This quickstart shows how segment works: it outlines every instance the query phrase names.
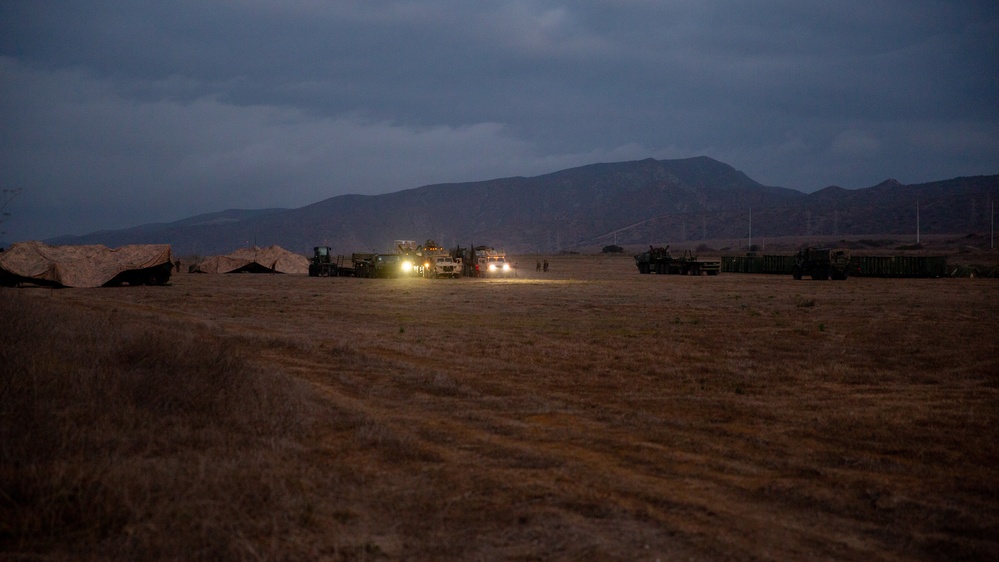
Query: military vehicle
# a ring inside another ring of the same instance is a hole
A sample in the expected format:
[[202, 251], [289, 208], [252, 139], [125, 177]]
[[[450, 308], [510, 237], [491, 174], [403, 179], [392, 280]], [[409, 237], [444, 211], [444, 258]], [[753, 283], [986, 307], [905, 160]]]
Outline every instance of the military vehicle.
[[350, 276], [355, 276], [355, 270], [352, 263], [348, 263], [344, 255], [338, 255], [334, 258], [331, 248], [327, 246], [314, 247], [314, 255], [310, 260], [308, 274], [313, 277]]
[[333, 261], [330, 247], [326, 246], [314, 247], [314, 253], [309, 265], [308, 274], [312, 277], [322, 276], [327, 277], [337, 275], [337, 264]]
[[366, 253], [353, 253], [352, 260], [355, 276], [371, 278], [391, 278], [412, 276], [418, 269], [415, 265], [412, 257], [404, 254], [390, 253], [386, 254]]
[[475, 246], [471, 248], [463, 248], [459, 246], [450, 252], [451, 257], [461, 266], [462, 274], [469, 277], [513, 275], [515, 272], [511, 263], [507, 261], [505, 253], [488, 246]]
[[505, 276], [513, 273], [511, 264], [507, 262], [505, 253], [488, 246], [478, 246], [474, 248], [474, 258], [477, 272], [479, 276]]
[[416, 247], [415, 254], [418, 259], [419, 274], [426, 278], [439, 278], [443, 277], [456, 278], [462, 275], [461, 259], [453, 257], [449, 251], [428, 239], [425, 244]]
[[656, 273], [661, 274], [702, 275], [717, 275], [721, 269], [721, 259], [700, 259], [689, 250], [685, 251], [681, 257], [673, 257], [669, 251], [669, 246], [662, 247], [649, 247], [649, 251], [638, 254], [634, 256], [640, 274]]
[[431, 278], [458, 278], [462, 276], [462, 267], [460, 262], [449, 256], [442, 256], [438, 255], [428, 257], [424, 259], [423, 273], [424, 277]]
[[814, 248], [810, 247], [800, 250], [795, 257], [795, 263], [792, 269], [792, 275], [795, 280], [800, 280], [804, 276], [809, 276], [815, 280], [824, 280], [828, 279], [843, 280], [847, 279], [850, 267], [850, 250], [842, 249]]

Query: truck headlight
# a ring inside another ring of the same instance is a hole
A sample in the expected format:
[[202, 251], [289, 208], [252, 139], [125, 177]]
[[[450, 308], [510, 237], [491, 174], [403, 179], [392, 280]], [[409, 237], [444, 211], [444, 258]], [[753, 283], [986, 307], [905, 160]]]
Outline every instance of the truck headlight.
[[503, 265], [503, 270], [505, 271], [509, 271], [510, 269], [510, 265], [505, 263]]
[[404, 261], [401, 266], [403, 272], [409, 272], [413, 269], [413, 265], [412, 262], [406, 261]]

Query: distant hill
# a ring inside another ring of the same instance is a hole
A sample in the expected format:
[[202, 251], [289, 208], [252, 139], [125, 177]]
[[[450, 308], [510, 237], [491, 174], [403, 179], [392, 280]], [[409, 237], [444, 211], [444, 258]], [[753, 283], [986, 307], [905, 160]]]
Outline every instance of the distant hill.
[[475, 182], [430, 185], [383, 195], [342, 195], [296, 209], [230, 210], [169, 223], [53, 239], [49, 243], [121, 245], [131, 243], [171, 243], [177, 255], [227, 253], [239, 247], [276, 244], [293, 251], [308, 253], [313, 245], [331, 245], [338, 254], [359, 251], [388, 251], [395, 239], [434, 240], [444, 246], [489, 244], [513, 252], [551, 252], [601, 244], [638, 245], [743, 237], [749, 232], [750, 212], [755, 236], [894, 234], [914, 232], [918, 200], [922, 233], [961, 233], [989, 230], [989, 201], [999, 198], [999, 176], [970, 177], [906, 186], [892, 179], [866, 189], [848, 190], [833, 186], [808, 195], [796, 190], [762, 185], [730, 166], [707, 157], [672, 160], [647, 160], [589, 165], [529, 178], [515, 177]]
[[[129, 244], [150, 244], [171, 243], [179, 233], [213, 231], [224, 235], [226, 228], [243, 222], [289, 211], [282, 208], [272, 208], [259, 210], [244, 210], [232, 209], [219, 212], [203, 214], [169, 223], [153, 223], [125, 229], [100, 231], [80, 236], [60, 236], [44, 241], [54, 245], [67, 244], [102, 244], [113, 247]], [[247, 246], [246, 239], [242, 242], [237, 242], [237, 247]], [[174, 253], [179, 252], [174, 244]], [[216, 247], [214, 243], [205, 246]]]

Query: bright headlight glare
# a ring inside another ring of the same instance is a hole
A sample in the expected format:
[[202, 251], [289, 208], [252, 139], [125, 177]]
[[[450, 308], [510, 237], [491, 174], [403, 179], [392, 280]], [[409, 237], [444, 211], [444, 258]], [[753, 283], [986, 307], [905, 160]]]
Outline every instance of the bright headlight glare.
[[408, 261], [406, 261], [402, 263], [402, 270], [405, 271], [409, 271], [413, 268], [413, 264]]
[[503, 266], [503, 270], [506, 271], [508, 271], [510, 269], [510, 265], [505, 263]]

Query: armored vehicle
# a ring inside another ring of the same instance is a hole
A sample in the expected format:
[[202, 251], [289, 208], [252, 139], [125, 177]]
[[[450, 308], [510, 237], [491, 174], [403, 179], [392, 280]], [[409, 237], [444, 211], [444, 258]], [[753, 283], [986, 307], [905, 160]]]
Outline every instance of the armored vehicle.
[[423, 268], [424, 276], [428, 278], [438, 278], [442, 277], [457, 278], [462, 276], [462, 269], [461, 262], [456, 260], [448, 255], [426, 256]]
[[443, 277], [456, 278], [462, 275], [461, 259], [452, 256], [450, 252], [433, 241], [428, 239], [425, 244], [417, 247], [415, 253], [418, 259], [419, 273], [426, 278], [438, 278]]

